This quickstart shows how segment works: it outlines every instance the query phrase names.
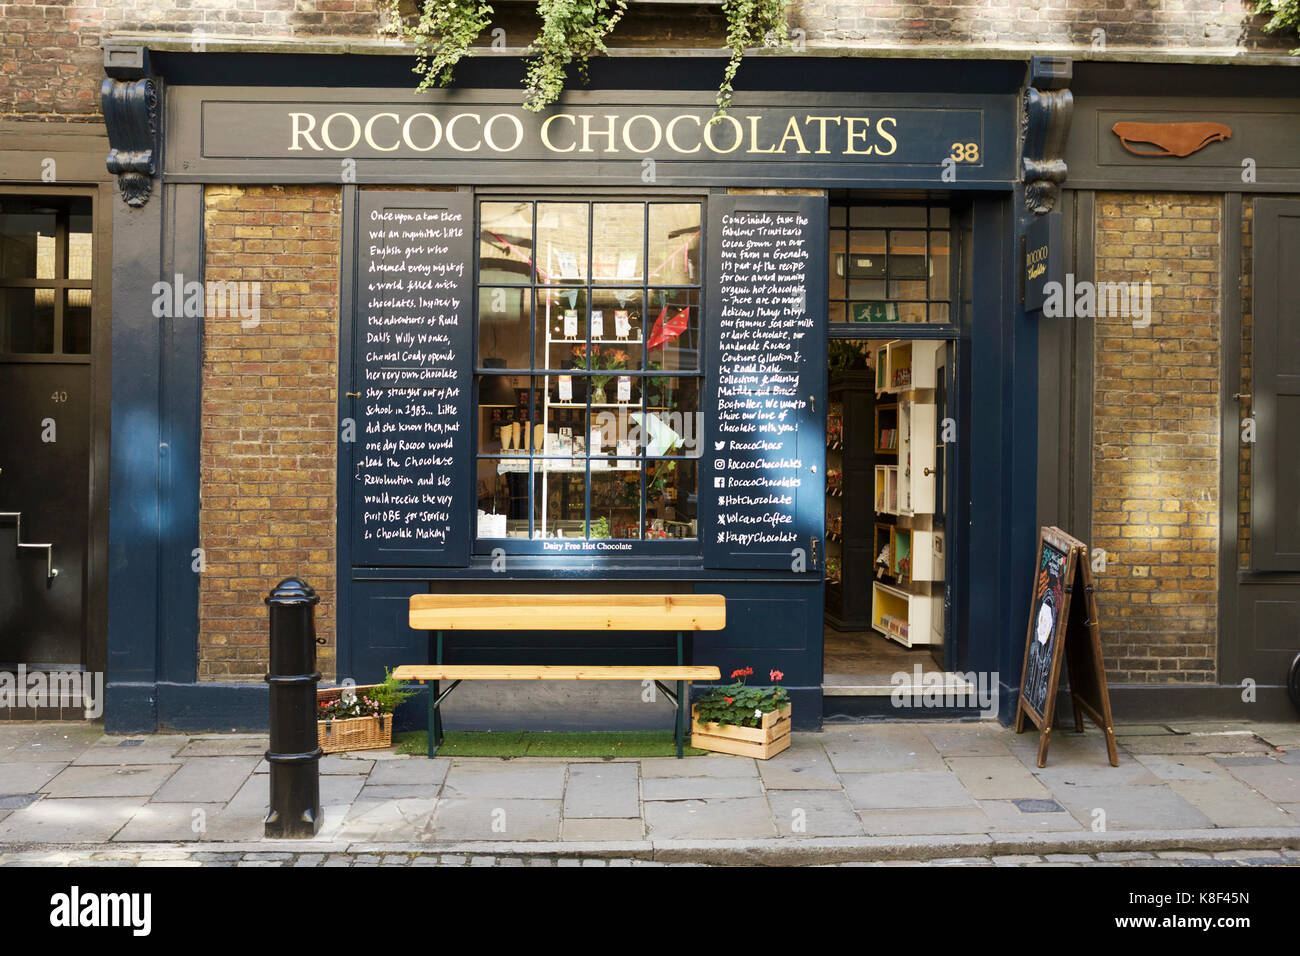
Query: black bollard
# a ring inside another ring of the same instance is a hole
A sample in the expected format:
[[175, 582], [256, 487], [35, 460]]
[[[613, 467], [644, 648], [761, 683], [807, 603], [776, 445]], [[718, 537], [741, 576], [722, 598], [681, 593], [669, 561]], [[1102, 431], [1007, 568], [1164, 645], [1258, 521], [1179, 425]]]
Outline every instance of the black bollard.
[[318, 744], [316, 717], [316, 691], [321, 675], [316, 669], [315, 606], [321, 599], [307, 583], [291, 576], [281, 581], [264, 601], [270, 607], [270, 671], [265, 678], [270, 686], [270, 749], [265, 753], [270, 769], [270, 811], [264, 823], [265, 838], [313, 838], [320, 826], [319, 761], [323, 751]]

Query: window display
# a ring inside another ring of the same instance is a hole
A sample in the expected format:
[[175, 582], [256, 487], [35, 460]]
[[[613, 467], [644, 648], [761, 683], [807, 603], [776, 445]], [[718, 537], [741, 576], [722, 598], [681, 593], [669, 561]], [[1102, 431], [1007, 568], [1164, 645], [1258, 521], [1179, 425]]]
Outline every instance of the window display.
[[696, 539], [697, 458], [700, 428], [700, 203], [517, 201], [481, 202], [478, 301], [478, 539], [483, 540], [604, 539], [641, 540]]

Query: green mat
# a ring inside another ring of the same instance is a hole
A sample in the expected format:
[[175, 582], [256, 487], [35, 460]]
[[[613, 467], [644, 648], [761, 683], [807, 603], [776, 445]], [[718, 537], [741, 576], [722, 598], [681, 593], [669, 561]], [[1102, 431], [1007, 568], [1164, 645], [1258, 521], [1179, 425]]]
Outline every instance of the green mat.
[[[438, 756], [455, 757], [655, 757], [676, 756], [676, 748], [672, 732], [480, 732], [446, 731], [442, 745], [438, 749]], [[394, 744], [398, 753], [427, 755], [427, 733], [423, 731], [395, 733]], [[685, 745], [683, 753], [688, 756], [702, 755], [707, 752]]]

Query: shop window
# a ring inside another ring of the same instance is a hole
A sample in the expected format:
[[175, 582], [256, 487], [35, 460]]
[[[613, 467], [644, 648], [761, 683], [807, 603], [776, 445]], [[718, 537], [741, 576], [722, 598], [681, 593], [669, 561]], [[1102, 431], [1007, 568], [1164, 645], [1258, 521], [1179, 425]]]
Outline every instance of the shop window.
[[847, 204], [830, 206], [829, 251], [829, 321], [835, 323], [948, 323], [950, 319], [950, 271], [952, 267], [948, 208], [935, 206]]
[[92, 256], [91, 200], [87, 198], [32, 195], [0, 196], [0, 354], [85, 355], [90, 352]]
[[574, 540], [696, 540], [697, 465], [702, 390], [700, 258], [702, 203], [620, 200], [481, 200], [478, 209], [479, 245], [477, 282], [478, 460], [478, 539]]

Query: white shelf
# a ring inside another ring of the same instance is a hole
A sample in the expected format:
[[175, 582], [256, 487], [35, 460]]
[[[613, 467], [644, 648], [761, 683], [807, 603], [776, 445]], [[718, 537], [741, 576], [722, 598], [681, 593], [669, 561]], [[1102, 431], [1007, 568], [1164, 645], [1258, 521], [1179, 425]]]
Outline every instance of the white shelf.
[[917, 594], [875, 581], [873, 585], [872, 614], [872, 628], [905, 647], [928, 645], [934, 640], [932, 625], [934, 601], [943, 599], [929, 595]]

